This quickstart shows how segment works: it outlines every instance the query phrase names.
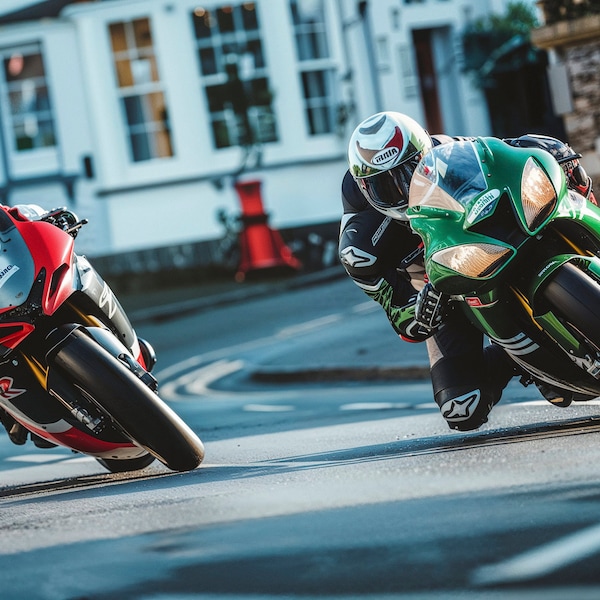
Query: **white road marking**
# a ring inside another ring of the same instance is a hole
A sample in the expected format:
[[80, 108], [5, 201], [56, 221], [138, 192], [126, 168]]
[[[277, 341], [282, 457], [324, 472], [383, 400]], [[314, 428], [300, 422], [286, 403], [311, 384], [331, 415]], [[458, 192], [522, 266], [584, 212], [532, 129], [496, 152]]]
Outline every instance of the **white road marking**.
[[305, 322], [292, 326], [281, 329], [277, 334], [276, 338], [285, 338], [303, 334], [333, 323], [338, 322], [342, 319], [342, 314], [333, 314], [324, 317]]
[[413, 407], [413, 405], [406, 403], [375, 402], [366, 402], [362, 403], [352, 403], [343, 405], [339, 407], [339, 410], [346, 411], [356, 411], [379, 410], [402, 409], [408, 409]]
[[243, 406], [243, 410], [249, 412], [287, 412], [294, 411], [295, 407], [291, 405], [264, 404], [263, 404], [248, 404]]
[[352, 306], [351, 312], [357, 314], [377, 311], [381, 309], [380, 305], [378, 303], [371, 300], [371, 301], [364, 302], [353, 307]]
[[487, 585], [523, 581], [541, 577], [575, 562], [579, 561], [600, 551], [600, 524], [598, 524], [529, 551], [502, 562], [482, 567], [475, 571], [471, 581], [478, 585]]
[[241, 370], [244, 366], [244, 361], [240, 360], [228, 361], [230, 360], [222, 360], [210, 364], [183, 377], [179, 381], [179, 387], [183, 382], [187, 394], [200, 395], [206, 394], [209, 390], [209, 385], [214, 381]]
[[[67, 454], [49, 453], [43, 453], [39, 454], [27, 454], [12, 456], [3, 459], [7, 462], [19, 462], [40, 464], [48, 462], [60, 461], [61, 460], [72, 459], [72, 455]], [[64, 449], [67, 453], [68, 450]]]

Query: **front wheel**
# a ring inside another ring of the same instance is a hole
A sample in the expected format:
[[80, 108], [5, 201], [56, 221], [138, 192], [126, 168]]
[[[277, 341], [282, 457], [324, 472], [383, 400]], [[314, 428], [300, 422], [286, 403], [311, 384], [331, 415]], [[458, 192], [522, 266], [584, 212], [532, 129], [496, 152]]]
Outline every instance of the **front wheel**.
[[600, 283], [571, 263], [565, 263], [554, 274], [543, 292], [544, 299], [554, 312], [562, 317], [578, 331], [597, 348], [600, 349]]
[[202, 442], [174, 411], [169, 408], [161, 399], [117, 359], [81, 330], [75, 328], [63, 341], [49, 359], [49, 367], [58, 369], [87, 399], [92, 401], [100, 410], [109, 416], [113, 423], [138, 445], [142, 447], [170, 469], [176, 471], [188, 471], [197, 467], [204, 458], [204, 450]]

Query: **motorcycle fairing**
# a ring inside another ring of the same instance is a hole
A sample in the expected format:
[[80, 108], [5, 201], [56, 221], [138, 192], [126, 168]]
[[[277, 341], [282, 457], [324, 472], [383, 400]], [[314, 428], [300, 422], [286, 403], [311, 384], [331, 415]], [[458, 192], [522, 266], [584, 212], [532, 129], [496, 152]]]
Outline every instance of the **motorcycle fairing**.
[[[515, 361], [533, 373], [553, 373], [555, 383], [581, 393], [596, 395], [600, 392], [600, 381], [585, 370], [590, 358], [590, 347], [569, 326], [538, 303], [538, 293], [550, 276], [566, 262], [576, 261], [590, 272], [600, 276], [600, 260], [594, 255], [599, 252], [600, 210], [567, 189], [563, 171], [550, 154], [542, 150], [527, 148], [512, 148], [500, 140], [479, 138], [474, 142], [458, 142], [436, 147], [421, 161], [413, 179], [408, 214], [412, 227], [425, 241], [425, 264], [429, 279], [437, 289], [462, 300], [461, 308], [480, 330], [505, 348]], [[465, 271], [460, 261], [441, 265], [440, 259], [469, 247], [495, 248], [500, 259], [490, 259], [488, 267], [472, 275]], [[523, 207], [527, 172], [534, 174], [534, 183], [539, 183], [545, 194], [535, 215], [527, 214]]]
[[119, 338], [133, 353], [137, 358], [139, 350], [136, 334], [123, 308], [109, 286], [92, 266], [84, 256], [76, 255], [75, 260], [75, 270], [77, 278], [74, 284], [74, 289], [89, 299], [90, 303], [75, 295], [70, 301], [72, 305], [77, 306], [81, 305], [82, 310], [101, 310], [102, 321], [110, 326], [117, 334]]

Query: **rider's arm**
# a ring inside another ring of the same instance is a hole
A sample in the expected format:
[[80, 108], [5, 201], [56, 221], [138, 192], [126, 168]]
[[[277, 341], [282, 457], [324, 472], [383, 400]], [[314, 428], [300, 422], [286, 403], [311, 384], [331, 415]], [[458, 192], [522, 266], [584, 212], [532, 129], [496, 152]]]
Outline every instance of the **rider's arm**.
[[[417, 291], [406, 272], [396, 269], [407, 255], [418, 251], [420, 240], [410, 229], [407, 224], [396, 222], [373, 209], [368, 205], [351, 179], [344, 182], [343, 191], [344, 214], [342, 219], [339, 246], [340, 259], [347, 272], [356, 284], [371, 298], [381, 305], [395, 331], [404, 339], [410, 341], [422, 341], [431, 336], [433, 331], [423, 327], [415, 321], [415, 305], [417, 297]], [[413, 282], [422, 285], [423, 269], [416, 267]]]

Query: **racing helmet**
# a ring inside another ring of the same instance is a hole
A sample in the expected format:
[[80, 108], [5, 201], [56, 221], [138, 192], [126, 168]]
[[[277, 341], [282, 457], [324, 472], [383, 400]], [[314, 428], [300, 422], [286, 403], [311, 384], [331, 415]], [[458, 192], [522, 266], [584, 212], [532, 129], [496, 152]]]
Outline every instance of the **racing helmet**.
[[350, 139], [348, 151], [349, 168], [350, 172], [366, 200], [378, 211], [397, 220], [407, 220], [406, 213], [411, 178], [417, 165], [426, 152], [432, 148], [432, 142], [430, 136], [416, 121], [406, 115], [396, 112], [387, 111], [374, 114], [363, 121], [356, 127]]

